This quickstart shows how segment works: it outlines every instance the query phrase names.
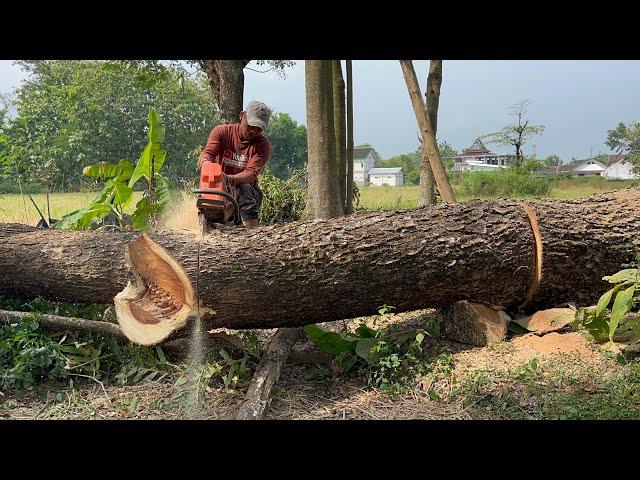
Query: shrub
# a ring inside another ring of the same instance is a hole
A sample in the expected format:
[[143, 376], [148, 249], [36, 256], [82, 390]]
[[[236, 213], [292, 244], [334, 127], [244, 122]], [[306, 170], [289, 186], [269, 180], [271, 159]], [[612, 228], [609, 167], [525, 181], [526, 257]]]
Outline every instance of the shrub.
[[260, 210], [260, 225], [268, 225], [299, 220], [303, 214], [306, 204], [307, 189], [305, 184], [306, 176], [306, 170], [300, 170], [294, 173], [289, 179], [285, 180], [279, 179], [268, 170], [266, 170], [259, 176], [259, 186], [263, 193], [263, 201]]
[[111, 380], [120, 385], [135, 383], [159, 377], [169, 366], [160, 347], [146, 347], [128, 343], [122, 344], [116, 338], [95, 333], [81, 332], [68, 332], [56, 329], [42, 330], [38, 322], [39, 313], [50, 313], [65, 316], [73, 316], [95, 320], [99, 319], [105, 306], [95, 305], [78, 305], [61, 302], [49, 302], [38, 298], [27, 303], [15, 298], [0, 297], [0, 307], [15, 310], [29, 310], [32, 314], [25, 317], [21, 322], [7, 323], [0, 328], [0, 389], [9, 389], [15, 391], [30, 390], [43, 380], [61, 381], [74, 376], [86, 376]]
[[550, 189], [550, 181], [546, 178], [537, 176], [533, 176], [526, 170], [515, 167], [511, 167], [504, 170], [493, 172], [466, 172], [460, 175], [459, 184], [461, 193], [471, 196], [544, 196], [549, 195]]

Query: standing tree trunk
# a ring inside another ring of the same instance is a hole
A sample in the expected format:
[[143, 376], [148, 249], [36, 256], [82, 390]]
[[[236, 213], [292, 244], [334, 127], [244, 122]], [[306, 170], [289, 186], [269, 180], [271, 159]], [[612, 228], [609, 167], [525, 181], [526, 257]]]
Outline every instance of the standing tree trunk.
[[345, 108], [345, 83], [343, 78], [340, 60], [333, 60], [333, 92], [334, 114], [334, 124], [338, 173], [341, 203], [343, 208], [343, 212], [346, 212], [346, 180], [347, 174], [346, 170], [347, 166], [346, 161], [346, 131]]
[[354, 146], [353, 141], [353, 96], [352, 73], [352, 60], [346, 60], [346, 75], [347, 79], [346, 86], [346, 103], [347, 133], [346, 162], [347, 162], [346, 185], [346, 213], [350, 214], [354, 212], [353, 205], [353, 150]]
[[413, 65], [412, 60], [400, 60], [401, 65], [413, 107], [422, 135], [423, 143], [423, 147], [426, 151], [442, 200], [448, 203], [456, 203], [454, 194], [446, 174], [438, 148], [435, 137], [431, 128], [429, 119], [425, 105], [422, 100], [419, 86]]
[[199, 60], [200, 65], [207, 75], [209, 83], [220, 111], [220, 123], [235, 123], [239, 122], [239, 114], [243, 109], [244, 74], [243, 70], [250, 60]]
[[339, 216], [344, 214], [340, 196], [339, 176], [336, 153], [333, 102], [333, 61], [315, 60], [306, 60], [305, 65], [305, 81], [308, 139], [308, 194], [306, 212], [313, 219], [324, 219]]
[[[434, 137], [436, 137], [437, 131], [437, 121], [440, 92], [442, 81], [442, 60], [430, 60], [430, 66], [425, 95], [427, 113]], [[426, 149], [422, 147], [422, 158], [420, 168], [420, 194], [419, 198], [420, 206], [431, 205], [434, 203], [434, 194], [435, 186], [433, 173], [430, 167]]]

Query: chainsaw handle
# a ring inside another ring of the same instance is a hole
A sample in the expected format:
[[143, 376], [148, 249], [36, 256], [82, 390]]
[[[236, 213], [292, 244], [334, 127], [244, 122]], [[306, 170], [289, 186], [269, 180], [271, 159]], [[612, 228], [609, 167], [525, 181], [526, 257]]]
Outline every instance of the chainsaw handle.
[[238, 225], [242, 224], [240, 217], [240, 211], [239, 206], [236, 199], [230, 194], [226, 192], [221, 190], [211, 189], [195, 189], [191, 191], [196, 194], [212, 194], [224, 196], [226, 198], [233, 204], [235, 211], [236, 215], [235, 224]]

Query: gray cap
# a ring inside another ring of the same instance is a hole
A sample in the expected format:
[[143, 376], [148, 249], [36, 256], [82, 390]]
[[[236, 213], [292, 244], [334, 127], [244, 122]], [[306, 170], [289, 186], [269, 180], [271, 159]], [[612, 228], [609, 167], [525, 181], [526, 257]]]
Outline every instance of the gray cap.
[[247, 104], [246, 109], [246, 116], [248, 125], [262, 128], [263, 131], [266, 131], [272, 110], [265, 104], [261, 102], [257, 101], [252, 101]]

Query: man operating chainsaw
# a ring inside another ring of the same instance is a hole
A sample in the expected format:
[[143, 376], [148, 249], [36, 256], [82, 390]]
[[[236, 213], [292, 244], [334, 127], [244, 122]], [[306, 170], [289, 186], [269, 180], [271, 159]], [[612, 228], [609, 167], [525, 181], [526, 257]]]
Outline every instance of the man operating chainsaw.
[[258, 186], [258, 177], [264, 169], [270, 155], [271, 147], [269, 140], [264, 136], [271, 114], [271, 109], [263, 103], [258, 101], [252, 101], [247, 104], [245, 111], [240, 112], [240, 123], [217, 125], [210, 133], [207, 144], [199, 157], [198, 168], [202, 169], [205, 162], [221, 163], [222, 167], [223, 184], [230, 190], [237, 201], [243, 224], [250, 229], [258, 226], [259, 218], [259, 211], [262, 201], [262, 192]]

